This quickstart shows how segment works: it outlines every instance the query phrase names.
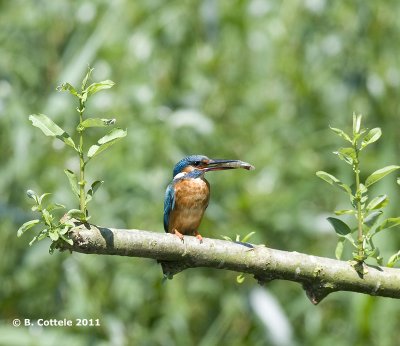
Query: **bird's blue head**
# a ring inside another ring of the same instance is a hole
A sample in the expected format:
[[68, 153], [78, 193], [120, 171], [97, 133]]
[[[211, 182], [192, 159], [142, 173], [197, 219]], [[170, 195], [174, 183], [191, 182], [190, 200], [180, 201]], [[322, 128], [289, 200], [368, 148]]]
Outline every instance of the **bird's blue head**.
[[194, 170], [200, 170], [204, 172], [215, 170], [222, 170], [240, 168], [244, 168], [250, 170], [255, 168], [253, 166], [245, 162], [238, 160], [231, 160], [211, 159], [206, 156], [202, 155], [191, 155], [184, 158], [178, 162], [175, 166], [173, 170], [173, 177], [182, 172], [190, 172]]

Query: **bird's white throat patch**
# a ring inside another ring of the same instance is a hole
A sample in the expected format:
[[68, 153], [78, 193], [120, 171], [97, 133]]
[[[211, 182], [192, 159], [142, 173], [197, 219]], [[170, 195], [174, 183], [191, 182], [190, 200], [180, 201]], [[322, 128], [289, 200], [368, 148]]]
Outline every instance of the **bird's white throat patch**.
[[178, 173], [178, 174], [174, 176], [173, 180], [175, 180], [179, 179], [183, 177], [188, 173], [185, 172], [182, 172]]

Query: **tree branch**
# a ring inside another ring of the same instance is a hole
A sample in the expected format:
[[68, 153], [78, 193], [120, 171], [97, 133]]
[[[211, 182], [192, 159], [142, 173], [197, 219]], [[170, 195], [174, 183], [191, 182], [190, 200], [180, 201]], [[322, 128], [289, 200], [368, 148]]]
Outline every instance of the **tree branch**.
[[82, 223], [71, 230], [70, 236], [74, 243], [72, 247], [64, 242], [59, 249], [89, 254], [116, 255], [125, 256], [151, 258], [160, 262], [165, 276], [169, 278], [187, 268], [205, 267], [230, 270], [243, 273], [253, 274], [260, 284], [276, 279], [281, 279], [301, 283], [308, 297], [313, 304], [317, 304], [330, 293], [337, 291], [350, 291], [385, 297], [400, 298], [400, 270], [391, 268], [365, 265], [364, 270], [365, 274], [361, 275], [347, 262], [293, 252], [271, 249], [261, 245], [204, 238], [202, 244], [195, 237], [185, 236], [184, 244], [175, 236], [170, 234], [138, 230], [131, 230], [104, 228]]

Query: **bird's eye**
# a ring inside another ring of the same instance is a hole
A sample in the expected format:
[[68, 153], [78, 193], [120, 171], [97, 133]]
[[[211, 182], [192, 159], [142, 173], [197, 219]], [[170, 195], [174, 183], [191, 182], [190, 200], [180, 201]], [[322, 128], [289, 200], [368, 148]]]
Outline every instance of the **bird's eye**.
[[194, 161], [193, 164], [195, 166], [199, 166], [201, 163], [201, 161]]

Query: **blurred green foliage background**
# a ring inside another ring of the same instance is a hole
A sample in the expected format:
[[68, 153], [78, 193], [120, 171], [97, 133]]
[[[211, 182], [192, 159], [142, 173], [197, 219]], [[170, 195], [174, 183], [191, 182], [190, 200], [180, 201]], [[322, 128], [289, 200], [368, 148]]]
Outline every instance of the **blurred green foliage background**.
[[[28, 248], [29, 235], [16, 239], [17, 227], [32, 216], [25, 192], [29, 187], [39, 193], [53, 192], [52, 200], [76, 208], [63, 168], [77, 169], [78, 164], [69, 151], [31, 126], [27, 116], [32, 113], [44, 113], [68, 130], [72, 130], [77, 118], [75, 99], [54, 89], [64, 81], [78, 86], [89, 64], [94, 67], [93, 82], [111, 78], [117, 86], [92, 98], [86, 116], [115, 117], [119, 126], [128, 129], [128, 136], [88, 166], [88, 180], [101, 179], [106, 181], [90, 207], [93, 222], [105, 226], [162, 231], [163, 194], [172, 174], [172, 167], [181, 157], [194, 153], [216, 158], [238, 158], [256, 165], [256, 171], [233, 171], [208, 174], [213, 196], [200, 230], [204, 237], [232, 236], [257, 231], [252, 241], [276, 248], [334, 258], [336, 236], [325, 219], [336, 208], [347, 207], [341, 194], [314, 176], [316, 170], [326, 170], [349, 182], [352, 173], [330, 152], [343, 144], [329, 129], [328, 125], [350, 129], [352, 112], [364, 113], [367, 127], [381, 126], [384, 137], [365, 152], [361, 166], [365, 176], [384, 165], [399, 164], [400, 21], [400, 1], [344, 1], [312, 0], [283, 2], [274, 0], [166, 1], [157, 0], [35, 1], [0, 1], [0, 345], [235, 345], [396, 345], [400, 344], [398, 301], [344, 292], [332, 294], [318, 306], [312, 306], [299, 285], [282, 281], [272, 282], [260, 289], [250, 276], [239, 286], [234, 272], [201, 269], [187, 270], [162, 286], [160, 266], [151, 260], [62, 253], [49, 254], [46, 240]], [[13, 318], [100, 319], [101, 327], [32, 328], [11, 326]], [[387, 217], [399, 215], [399, 189], [393, 175], [379, 183], [372, 192], [388, 192], [391, 202]], [[398, 229], [381, 234], [378, 243], [385, 259], [400, 248]]]

